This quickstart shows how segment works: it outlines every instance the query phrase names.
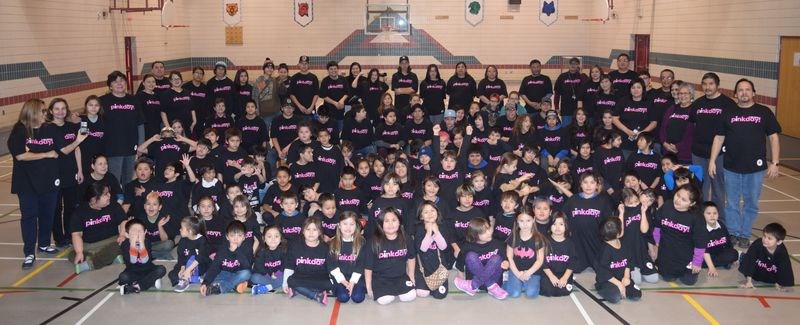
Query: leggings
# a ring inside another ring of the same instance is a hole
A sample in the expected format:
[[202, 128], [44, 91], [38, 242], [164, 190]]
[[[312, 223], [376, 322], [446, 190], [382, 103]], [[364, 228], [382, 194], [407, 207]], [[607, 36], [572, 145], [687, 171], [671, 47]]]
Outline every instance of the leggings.
[[487, 288], [493, 284], [497, 284], [503, 271], [501, 265], [503, 260], [499, 255], [495, 255], [489, 258], [485, 263], [480, 260], [477, 253], [473, 252], [468, 252], [465, 256], [465, 264], [466, 268], [472, 275], [472, 288], [477, 289], [481, 287], [487, 287]]

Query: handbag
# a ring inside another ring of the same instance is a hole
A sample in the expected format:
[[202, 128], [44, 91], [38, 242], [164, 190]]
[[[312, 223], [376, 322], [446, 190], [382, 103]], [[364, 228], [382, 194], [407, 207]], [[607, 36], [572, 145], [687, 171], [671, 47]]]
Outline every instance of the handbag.
[[440, 251], [439, 249], [436, 249], [437, 253], [437, 257], [439, 262], [438, 268], [434, 270], [431, 274], [426, 276], [425, 273], [426, 273], [422, 262], [418, 263], [421, 272], [426, 284], [430, 290], [435, 290], [444, 284], [444, 283], [448, 278], [448, 272], [446, 268], [442, 265]]

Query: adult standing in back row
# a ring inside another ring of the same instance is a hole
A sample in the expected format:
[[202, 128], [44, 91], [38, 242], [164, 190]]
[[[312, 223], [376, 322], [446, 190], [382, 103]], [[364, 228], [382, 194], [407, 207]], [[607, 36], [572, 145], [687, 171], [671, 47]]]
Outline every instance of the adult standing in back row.
[[[781, 131], [780, 125], [770, 109], [754, 102], [755, 90], [754, 84], [749, 79], [740, 79], [735, 85], [734, 91], [738, 101], [736, 107], [723, 113], [722, 124], [717, 130], [713, 142], [709, 161], [714, 162], [724, 144], [726, 150], [723, 160], [723, 171], [718, 171], [713, 163], [709, 163], [709, 176], [714, 177], [720, 173], [724, 174], [727, 199], [725, 210], [727, 225], [733, 241], [740, 249], [749, 248], [752, 226], [759, 212], [758, 203], [763, 183], [765, 170], [769, 178], [778, 177], [780, 148], [778, 135]], [[766, 137], [770, 140], [771, 160], [766, 159]], [[743, 197], [744, 204], [741, 210], [739, 203]]]
[[456, 73], [447, 81], [447, 93], [449, 96], [448, 109], [457, 111], [459, 109], [467, 109], [477, 95], [477, 84], [473, 77], [467, 72], [467, 68], [464, 61], [456, 63]]
[[144, 142], [143, 116], [139, 101], [133, 96], [127, 93], [127, 77], [121, 71], [115, 71], [107, 76], [107, 85], [111, 92], [100, 97], [104, 122], [106, 126], [106, 132], [105, 136], [106, 142], [105, 152], [108, 159], [108, 170], [123, 184], [131, 180], [134, 167], [134, 161], [139, 143]]
[[319, 90], [319, 81], [316, 75], [309, 71], [309, 57], [304, 55], [300, 56], [298, 64], [301, 70], [292, 76], [289, 91], [290, 98], [293, 104], [297, 109], [297, 115], [303, 119], [310, 120], [314, 111], [317, 102], [319, 98], [318, 94]]
[[615, 93], [621, 97], [630, 97], [630, 88], [633, 83], [639, 76], [635, 71], [629, 70], [629, 66], [630, 58], [628, 54], [624, 53], [620, 53], [617, 58], [618, 70], [611, 71], [609, 74]]
[[547, 76], [541, 74], [541, 62], [537, 59], [533, 59], [529, 64], [531, 72], [531, 75], [525, 77], [522, 81], [519, 88], [519, 92], [524, 102], [527, 113], [530, 114], [538, 113], [541, 108], [541, 100], [545, 95], [553, 93], [552, 80]]
[[418, 91], [419, 83], [417, 75], [411, 71], [409, 59], [407, 56], [401, 56], [399, 60], [399, 66], [396, 73], [393, 74], [391, 82], [391, 87], [395, 95], [394, 103], [397, 105], [405, 105], [410, 102], [411, 96]]

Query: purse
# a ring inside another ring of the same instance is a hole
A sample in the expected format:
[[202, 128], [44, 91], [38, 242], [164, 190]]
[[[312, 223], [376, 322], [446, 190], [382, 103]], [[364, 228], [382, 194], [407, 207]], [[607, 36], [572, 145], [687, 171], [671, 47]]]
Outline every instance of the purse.
[[426, 276], [425, 273], [426, 273], [421, 261], [420, 260], [419, 267], [426, 284], [430, 290], [436, 290], [443, 285], [448, 278], [448, 272], [446, 268], [442, 265], [441, 259], [440, 250], [436, 249], [437, 253], [437, 257], [439, 261], [439, 266], [430, 275]]

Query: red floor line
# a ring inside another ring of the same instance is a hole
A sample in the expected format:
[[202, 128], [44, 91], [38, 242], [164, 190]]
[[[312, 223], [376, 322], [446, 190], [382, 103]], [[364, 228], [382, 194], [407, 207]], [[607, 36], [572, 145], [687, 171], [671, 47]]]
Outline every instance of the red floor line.
[[329, 324], [331, 325], [335, 325], [337, 324], [340, 307], [341, 303], [338, 299], [335, 299], [335, 301], [332, 313], [330, 319]]
[[651, 292], [664, 293], [677, 294], [698, 295], [707, 296], [726, 297], [749, 298], [754, 298], [758, 299], [762, 298], [767, 299], [792, 300], [800, 300], [800, 297], [773, 296], [755, 295], [728, 294], [720, 293], [709, 293], [689, 291], [679, 291], [665, 290], [663, 291], [653, 291]]
[[761, 304], [766, 308], [771, 308], [771, 307], [768, 303], [764, 297], [759, 297], [758, 299]]
[[61, 288], [71, 281], [76, 277], [77, 277], [77, 274], [73, 273], [56, 286], [56, 287]]

